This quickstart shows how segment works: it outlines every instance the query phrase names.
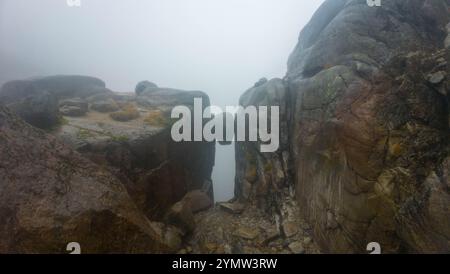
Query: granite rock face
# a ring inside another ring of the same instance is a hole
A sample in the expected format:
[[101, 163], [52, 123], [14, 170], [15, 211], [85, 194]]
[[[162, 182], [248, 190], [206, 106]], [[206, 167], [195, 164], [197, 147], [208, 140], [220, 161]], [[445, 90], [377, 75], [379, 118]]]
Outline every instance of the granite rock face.
[[287, 90], [283, 80], [279, 79], [273, 79], [266, 82], [259, 81], [254, 87], [246, 91], [240, 99], [240, 105], [246, 107], [251, 105], [256, 106], [280, 106], [280, 135], [281, 137], [279, 150], [275, 153], [260, 153], [260, 142], [236, 142], [236, 176], [235, 195], [244, 201], [255, 203], [268, 210], [273, 213], [277, 212], [277, 206], [283, 198], [282, 192], [288, 185], [288, 176], [289, 178], [288, 165], [289, 149], [287, 137], [287, 101]]
[[[281, 148], [277, 153], [266, 155], [249, 148], [248, 144], [237, 144], [237, 161], [248, 164], [237, 165], [236, 192], [238, 199], [256, 202], [271, 212], [280, 207], [280, 200], [295, 193], [301, 214], [312, 227], [314, 239], [324, 252], [364, 252], [369, 242], [379, 242], [384, 252], [448, 252], [450, 248], [450, 197], [448, 176], [449, 138], [449, 51], [445, 48], [450, 2], [445, 0], [425, 1], [383, 1], [382, 7], [368, 7], [365, 1], [328, 0], [322, 5], [301, 33], [299, 42], [289, 59], [287, 76], [280, 83], [280, 90], [284, 90], [282, 100], [265, 95], [272, 87], [267, 83], [250, 90], [260, 96], [253, 96], [249, 103], [258, 105], [262, 100], [285, 109], [287, 126], [280, 124]], [[264, 168], [267, 157], [285, 163], [280, 167], [273, 164]], [[247, 159], [256, 159], [252, 165]], [[242, 99], [248, 98], [248, 91]]]
[[10, 111], [0, 105], [0, 253], [66, 253], [66, 244], [75, 241], [81, 244], [81, 253], [140, 253], [169, 252], [177, 249], [174, 238], [180, 237], [176, 229], [152, 222], [139, 210], [120, 181], [112, 174], [102, 167], [93, 163], [56, 138], [25, 123]]

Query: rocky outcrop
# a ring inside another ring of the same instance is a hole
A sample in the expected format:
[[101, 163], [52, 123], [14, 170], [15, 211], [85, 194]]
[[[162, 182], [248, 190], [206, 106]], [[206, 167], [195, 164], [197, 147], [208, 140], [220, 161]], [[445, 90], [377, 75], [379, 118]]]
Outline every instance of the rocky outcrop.
[[287, 90], [283, 80], [279, 79], [273, 79], [269, 81], [259, 81], [255, 86], [244, 93], [240, 99], [240, 105], [246, 107], [251, 105], [256, 106], [276, 106], [280, 107], [280, 136], [285, 139], [280, 140], [280, 149], [275, 153], [260, 153], [260, 142], [236, 142], [236, 179], [235, 194], [241, 201], [254, 203], [265, 210], [275, 214], [278, 213], [278, 206], [283, 199], [283, 193], [288, 185], [289, 174], [288, 170], [289, 152], [289, 148], [287, 138], [287, 125], [288, 117], [286, 103], [287, 105]]
[[[34, 126], [44, 129], [50, 129], [58, 125], [60, 121], [60, 117], [58, 101], [63, 99], [79, 97], [84, 98], [98, 94], [111, 93], [111, 91], [105, 88], [105, 83], [99, 79], [86, 76], [62, 76], [54, 76], [25, 80], [10, 81], [4, 84], [0, 91], [0, 103], [7, 106], [27, 122]], [[75, 116], [80, 116], [80, 111], [73, 106], [65, 105], [62, 110], [65, 114], [72, 114]]]
[[58, 75], [54, 76], [51, 76], [39, 78], [35, 78], [26, 80], [17, 80], [8, 82], [4, 84], [0, 93], [3, 98], [8, 101], [24, 98], [30, 94], [30, 88], [36, 89], [36, 92], [46, 91], [51, 93], [59, 99], [66, 98], [82, 97], [83, 98], [91, 96], [95, 94], [112, 92], [105, 88], [105, 83], [101, 80], [97, 78], [87, 76], [65, 75]]
[[210, 105], [210, 101], [208, 96], [204, 92], [198, 91], [185, 91], [169, 88], [162, 88], [148, 87], [136, 97], [136, 102], [140, 105], [144, 107], [152, 108], [157, 107], [166, 107], [164, 108], [180, 105], [192, 106], [194, 102], [193, 98], [201, 98], [203, 103], [204, 108]]
[[9, 101], [3, 99], [5, 98], [0, 98], [0, 104], [4, 104], [23, 119], [30, 124], [36, 127], [43, 129], [50, 129], [58, 124], [61, 118], [59, 113], [58, 106], [58, 102], [57, 98], [48, 92], [44, 91], [35, 92], [34, 88], [27, 96], [19, 99], [19, 98]]
[[149, 253], [174, 251], [180, 243], [180, 234], [176, 228], [152, 222], [139, 210], [120, 181], [112, 174], [102, 167], [93, 163], [56, 138], [28, 125], [5, 108], [0, 105], [0, 253], [66, 253], [67, 243], [75, 241], [81, 244], [81, 253]]
[[[14, 108], [15, 112], [32, 125], [46, 129], [52, 137], [24, 123], [2, 108], [0, 139], [3, 158], [0, 157], [0, 176], [2, 200], [0, 207], [1, 220], [7, 220], [0, 223], [0, 252], [64, 252], [66, 244], [71, 241], [79, 241], [84, 252], [104, 253], [115, 252], [174, 252], [182, 242], [182, 238], [192, 231], [195, 224], [192, 214], [211, 206], [213, 199], [211, 176], [215, 153], [215, 142], [176, 142], [171, 139], [171, 109], [178, 105], [193, 106], [194, 98], [203, 98], [204, 107], [209, 106], [209, 97], [204, 93], [152, 87], [150, 92], [149, 87], [138, 95], [127, 93], [120, 94], [107, 90], [103, 82], [95, 78], [70, 76], [55, 76], [35, 80], [15, 81], [5, 84], [0, 94], [0, 101], [9, 107], [26, 102], [29, 107], [27, 115], [21, 115], [22, 108]], [[51, 107], [38, 103], [42, 97], [52, 101]], [[54, 115], [54, 120], [46, 119], [50, 113]], [[39, 106], [43, 115], [38, 115]], [[183, 220], [185, 215], [192, 218]]]
[[[170, 113], [173, 107], [179, 105], [193, 106], [194, 97], [201, 96], [208, 99], [206, 94], [199, 92], [190, 92], [178, 90], [171, 90], [165, 93], [166, 89], [160, 89], [150, 93], [144, 92], [137, 96], [133, 94], [115, 94], [111, 97], [97, 96], [89, 98], [90, 111], [81, 117], [64, 116], [64, 124], [53, 133], [91, 160], [111, 170], [123, 183], [138, 206], [142, 210], [153, 220], [163, 220], [168, 209], [175, 203], [181, 200], [186, 193], [193, 190], [204, 190], [213, 201], [211, 175], [214, 164], [215, 144], [206, 142], [174, 142], [171, 137], [171, 127], [173, 123], [170, 117]], [[205, 103], [205, 108], [209, 103], [209, 98]], [[116, 108], [106, 107], [112, 105]]]
[[[242, 104], [258, 104], [265, 100], [268, 105], [280, 105], [288, 125], [281, 125], [281, 149], [276, 153], [266, 155], [251, 147], [256, 144], [237, 144], [237, 162], [236, 193], [239, 200], [260, 204], [260, 208], [273, 212], [283, 222], [283, 214], [279, 213], [285, 198], [294, 193], [288, 190], [293, 189], [302, 215], [312, 227], [314, 238], [324, 252], [364, 252], [369, 242], [379, 242], [384, 252], [448, 252], [450, 248], [450, 225], [447, 220], [450, 213], [450, 197], [448, 176], [449, 138], [449, 52], [444, 45], [448, 35], [446, 27], [450, 20], [448, 10], [450, 3], [444, 0], [428, 1], [383, 1], [382, 7], [368, 7], [365, 1], [329, 0], [322, 5], [302, 32], [297, 46], [289, 59], [287, 76], [282, 80], [274, 80], [256, 85], [241, 98]], [[273, 89], [275, 81], [282, 97], [267, 96]]]
[[159, 87], [155, 84], [149, 81], [141, 81], [136, 85], [135, 90], [136, 95], [139, 95], [145, 91], [149, 89], [157, 88]]

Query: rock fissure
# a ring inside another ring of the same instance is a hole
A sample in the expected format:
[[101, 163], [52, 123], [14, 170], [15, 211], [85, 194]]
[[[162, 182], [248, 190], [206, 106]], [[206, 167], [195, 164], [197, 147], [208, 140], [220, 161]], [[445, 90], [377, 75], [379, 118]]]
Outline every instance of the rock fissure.
[[[409, 6], [400, 1], [391, 1], [378, 9], [371, 9], [352, 0], [338, 8], [327, 0], [300, 35], [299, 43], [290, 57], [288, 74], [281, 83], [285, 86], [282, 98], [253, 96], [252, 104], [259, 104], [263, 101], [284, 108], [287, 125], [281, 125], [280, 132], [282, 136], [281, 153], [270, 155], [260, 153], [249, 143], [236, 143], [237, 170], [236, 175], [236, 201], [259, 208], [269, 220], [277, 216], [282, 237], [287, 237], [291, 228], [282, 225], [288, 220], [280, 211], [290, 195], [283, 195], [287, 188], [278, 187], [280, 179], [295, 187], [296, 217], [312, 226], [311, 236], [323, 252], [363, 252], [370, 241], [378, 241], [386, 252], [445, 252], [450, 250], [447, 240], [450, 230], [447, 220], [449, 215], [448, 177], [441, 173], [432, 178], [428, 175], [448, 159], [448, 107], [448, 80], [441, 82], [442, 77], [432, 79], [436, 84], [432, 84], [428, 75], [442, 69], [449, 60], [440, 59], [443, 52], [440, 32], [450, 20], [446, 0], [422, 6], [421, 1], [409, 1]], [[286, 151], [290, 159], [280, 167], [280, 177], [274, 176], [274, 170], [263, 166], [280, 160], [279, 155]], [[247, 91], [244, 96], [250, 98], [249, 94], [263, 93], [273, 89], [275, 79]], [[320, 56], [326, 56], [332, 63], [326, 63]], [[341, 79], [342, 87], [335, 83], [333, 79]], [[345, 67], [346, 73], [340, 73], [340, 66]], [[318, 14], [327, 14], [327, 18], [321, 18]], [[354, 23], [349, 30], [349, 22]], [[334, 87], [328, 90], [327, 84]]]

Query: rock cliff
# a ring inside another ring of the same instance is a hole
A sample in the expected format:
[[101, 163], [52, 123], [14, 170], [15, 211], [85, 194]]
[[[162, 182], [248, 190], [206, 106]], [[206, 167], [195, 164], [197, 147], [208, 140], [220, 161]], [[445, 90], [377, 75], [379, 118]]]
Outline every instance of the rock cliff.
[[323, 4], [300, 34], [299, 42], [289, 59], [287, 76], [283, 79], [275, 79], [255, 86], [241, 97], [241, 104], [256, 104], [279, 105], [281, 109], [281, 149], [275, 154], [260, 154], [253, 143], [237, 143], [236, 197], [239, 201], [254, 204], [279, 220], [283, 230], [283, 201], [294, 195], [300, 212], [297, 218], [304, 218], [311, 226], [314, 239], [324, 252], [365, 252], [368, 242], [379, 242], [384, 252], [448, 252], [450, 248], [450, 198], [448, 174], [449, 170], [449, 49], [446, 40], [449, 34], [450, 2], [442, 0], [429, 1], [407, 0], [382, 1], [382, 7], [369, 7], [365, 1], [329, 0]]

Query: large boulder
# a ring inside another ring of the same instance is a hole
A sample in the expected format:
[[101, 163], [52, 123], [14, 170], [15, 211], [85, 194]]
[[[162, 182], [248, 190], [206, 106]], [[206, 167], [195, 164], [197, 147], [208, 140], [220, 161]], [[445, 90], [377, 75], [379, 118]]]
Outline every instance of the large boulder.
[[[267, 208], [281, 207], [280, 198], [274, 198], [274, 193], [290, 193], [293, 188], [303, 217], [311, 224], [315, 240], [325, 252], [365, 252], [368, 242], [380, 242], [383, 252], [450, 252], [450, 225], [447, 220], [450, 213], [450, 194], [448, 189], [449, 125], [448, 68], [450, 53], [443, 45], [447, 35], [446, 26], [450, 20], [449, 2], [442, 0], [425, 1], [413, 0], [401, 0], [383, 1], [382, 7], [369, 7], [365, 1], [327, 0], [319, 9], [301, 33], [299, 41], [288, 62], [288, 71], [283, 83], [287, 91], [284, 97], [288, 126], [286, 131], [281, 127], [281, 151], [270, 155], [259, 154], [245, 145], [238, 145], [237, 154], [238, 162], [252, 159], [255, 164], [237, 165], [237, 197], [242, 200], [250, 199]], [[262, 161], [266, 158], [289, 159], [282, 169], [268, 166], [264, 171]], [[286, 191], [280, 189], [276, 173], [287, 174], [288, 181]], [[280, 157], [285, 139], [289, 148], [286, 157]], [[260, 98], [255, 96], [249, 104], [259, 104]], [[268, 104], [279, 104], [273, 98]], [[256, 88], [267, 89], [264, 84]], [[279, 191], [263, 191], [272, 188]], [[242, 99], [249, 98], [246, 93]]]
[[330, 0], [324, 2], [307, 25], [301, 32], [298, 44], [289, 58], [287, 76], [292, 79], [297, 78], [309, 78], [324, 70], [337, 65], [358, 66], [359, 72], [383, 65], [401, 50], [412, 51], [425, 48], [442, 47], [446, 34], [446, 25], [448, 21], [449, 14], [446, 0], [429, 0], [385, 1], [381, 7], [369, 7], [365, 1], [359, 0]]
[[155, 84], [151, 82], [147, 81], [140, 81], [136, 86], [135, 91], [136, 95], [140, 95], [142, 93], [147, 90], [158, 88], [159, 87]]
[[213, 202], [207, 193], [206, 193], [201, 190], [194, 190], [189, 192], [183, 197], [182, 201], [187, 204], [190, 209], [193, 213], [197, 213], [204, 210], [208, 209], [213, 206]]
[[186, 235], [191, 233], [195, 230], [196, 224], [194, 214], [208, 209], [212, 207], [213, 203], [211, 199], [208, 194], [200, 190], [194, 190], [189, 192], [179, 201], [172, 206], [167, 212], [164, 218], [166, 224], [167, 223], [173, 225], [181, 229]]
[[[60, 100], [74, 98], [83, 98], [100, 94], [111, 94], [112, 92], [105, 88], [105, 83], [99, 79], [86, 76], [52, 76], [34, 79], [10, 81], [4, 84], [0, 91], [0, 104], [6, 105], [27, 122], [34, 126], [45, 129], [49, 129], [55, 127], [60, 122], [58, 102]], [[81, 115], [80, 111], [74, 109], [74, 106], [63, 106], [64, 114], [74, 114], [77, 116]]]
[[14, 112], [27, 122], [32, 125], [39, 128], [46, 129], [50, 129], [59, 123], [60, 117], [58, 105], [58, 101], [55, 96], [46, 91], [42, 91], [44, 92], [32, 93], [20, 99], [11, 102], [6, 105]]
[[101, 80], [97, 78], [88, 76], [68, 75], [57, 75], [55, 76], [50, 76], [41, 78], [33, 79], [34, 84], [39, 88], [53, 93], [59, 97], [57, 98], [66, 98], [79, 97], [83, 98], [97, 94], [111, 92], [105, 88], [105, 83]]
[[26, 124], [4, 107], [0, 105], [0, 253], [66, 253], [66, 247], [69, 242], [78, 242], [81, 246], [81, 253], [146, 253], [175, 251], [180, 242], [176, 231], [161, 224], [153, 223], [137, 208], [122, 183], [106, 170], [90, 161], [56, 138]]
[[87, 76], [67, 75], [55, 75], [57, 76], [52, 76], [22, 80], [11, 81], [4, 84], [0, 92], [0, 98], [5, 98], [8, 100], [16, 100], [16, 98], [21, 98], [28, 95], [28, 90], [30, 86], [39, 91], [47, 91], [53, 94], [59, 98], [68, 98], [79, 97], [83, 98], [102, 93], [107, 93], [112, 92], [105, 88], [105, 83], [101, 80], [97, 78]]
[[138, 95], [136, 99], [138, 104], [145, 107], [173, 107], [179, 105], [193, 106], [195, 98], [199, 98], [203, 100], [203, 107], [206, 107], [210, 105], [210, 101], [208, 95], [201, 91], [187, 91], [169, 88], [151, 88], [145, 90]]

